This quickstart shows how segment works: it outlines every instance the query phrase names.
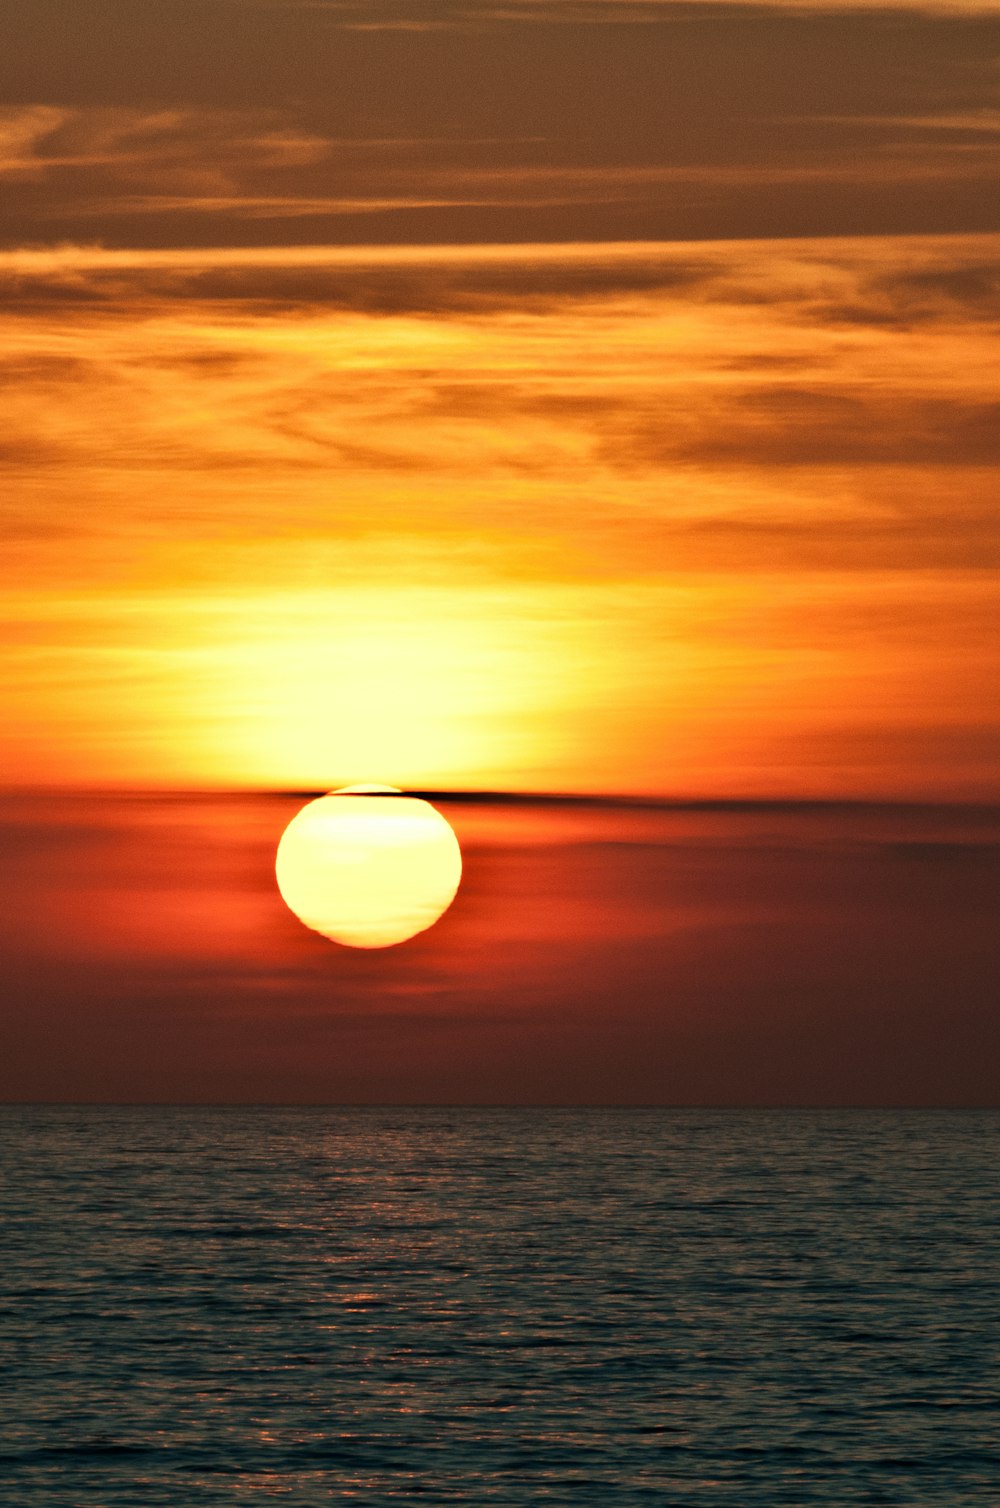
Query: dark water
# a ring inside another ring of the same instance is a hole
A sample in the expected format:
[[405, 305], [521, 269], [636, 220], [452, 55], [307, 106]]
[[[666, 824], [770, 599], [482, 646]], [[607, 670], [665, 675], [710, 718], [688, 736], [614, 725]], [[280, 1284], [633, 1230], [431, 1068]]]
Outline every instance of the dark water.
[[12, 1504], [141, 1505], [379, 1503], [804, 1505], [1000, 1503], [1000, 1270], [997, 1189], [1000, 1116], [986, 1112], [820, 1112], [81, 1109], [8, 1107], [1, 1112], [3, 1188], [1, 1501]]

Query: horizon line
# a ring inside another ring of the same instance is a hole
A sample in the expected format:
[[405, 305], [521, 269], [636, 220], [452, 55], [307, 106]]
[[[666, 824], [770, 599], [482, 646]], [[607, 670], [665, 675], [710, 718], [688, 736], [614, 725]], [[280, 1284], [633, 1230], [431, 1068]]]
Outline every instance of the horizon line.
[[8, 1109], [229, 1110], [244, 1110], [431, 1111], [450, 1113], [473, 1111], [667, 1112], [672, 1113], [927, 1113], [1000, 1114], [1000, 1102], [920, 1101], [879, 1102], [809, 1101], [737, 1101], [493, 1100], [471, 1101], [425, 1100], [226, 1100], [4, 1099], [0, 1101], [0, 1111]]

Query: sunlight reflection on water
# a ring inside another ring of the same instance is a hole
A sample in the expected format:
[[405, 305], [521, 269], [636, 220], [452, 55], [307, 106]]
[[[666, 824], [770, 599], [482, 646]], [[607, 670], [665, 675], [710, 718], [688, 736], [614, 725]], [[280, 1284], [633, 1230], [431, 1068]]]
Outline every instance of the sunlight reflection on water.
[[994, 1431], [999, 1222], [994, 1194], [1000, 1119], [994, 1112], [5, 1108], [2, 1113], [4, 1341], [9, 1396], [2, 1433], [5, 1489], [18, 1504], [212, 1504], [340, 1499], [479, 1503], [948, 1504], [994, 1501], [1000, 1478]]

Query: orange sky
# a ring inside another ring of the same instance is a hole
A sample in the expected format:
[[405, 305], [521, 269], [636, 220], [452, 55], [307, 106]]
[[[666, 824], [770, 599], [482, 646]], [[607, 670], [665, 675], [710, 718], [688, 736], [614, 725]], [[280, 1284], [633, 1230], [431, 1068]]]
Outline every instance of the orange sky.
[[461, 5], [298, 6], [201, 0], [198, 29], [164, 7], [15, 0], [14, 45], [1, 65], [0, 168], [6, 213], [0, 256], [7, 585], [2, 769], [9, 785], [325, 786], [365, 779], [404, 785], [688, 794], [996, 796], [1000, 649], [996, 609], [998, 195], [997, 11], [990, 5], [825, 9], [523, 4], [495, 14]]
[[[4, 547], [0, 846], [8, 902], [0, 915], [0, 1098], [384, 1103], [985, 1104], [996, 1093], [998, 807], [959, 805], [1000, 799], [998, 548], [1000, 241], [1000, 6], [975, 0], [839, 4], [635, 0], [6, 0], [0, 64], [0, 424]], [[436, 790], [463, 846], [464, 883], [443, 920], [398, 949], [345, 949], [300, 926], [275, 889], [274, 850], [304, 791], [363, 782]], [[643, 794], [648, 803], [514, 801], [510, 792]], [[716, 808], [670, 806], [674, 797], [715, 797]]]
[[998, 1048], [1000, 809], [764, 805], [752, 810], [685, 810], [592, 803], [439, 802], [462, 842], [464, 882], [444, 919], [403, 946], [379, 950], [340, 947], [301, 925], [281, 901], [274, 884], [274, 847], [302, 800], [285, 794], [24, 795], [7, 803], [0, 830], [7, 899], [0, 922], [0, 1099], [84, 1102], [563, 1104], [996, 1105]]

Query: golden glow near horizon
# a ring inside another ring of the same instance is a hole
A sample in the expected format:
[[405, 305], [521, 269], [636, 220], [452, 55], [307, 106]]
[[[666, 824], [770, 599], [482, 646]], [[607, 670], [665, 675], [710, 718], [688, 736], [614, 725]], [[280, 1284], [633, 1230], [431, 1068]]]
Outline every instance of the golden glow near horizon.
[[363, 775], [395, 785], [740, 795], [966, 797], [1000, 794], [1000, 645], [995, 614], [1000, 115], [997, 0], [765, 0], [746, 7], [675, 0], [487, 7], [464, 0], [245, 1], [247, 24], [233, 28], [231, 0], [168, 6], [104, 0], [98, 28], [86, 7], [23, 4], [0, 64], [0, 364], [6, 603], [0, 777], [6, 784], [318, 787]]
[[384, 948], [402, 943], [434, 924], [452, 903], [461, 880], [461, 854], [453, 830], [441, 814], [427, 801], [405, 796], [388, 786], [355, 784], [308, 803], [287, 825], [276, 852], [276, 877], [279, 890], [290, 910], [309, 928], [338, 943], [357, 948]]
[[[180, 282], [166, 292], [116, 262], [109, 307], [88, 251], [72, 276], [100, 302], [58, 304], [72, 252], [42, 277], [29, 307], [0, 322], [0, 348], [19, 375], [5, 406], [8, 513], [4, 778], [11, 783], [315, 786], [362, 771], [391, 784], [756, 794], [981, 794], [995, 788], [997, 650], [990, 559], [995, 481], [989, 326], [962, 299], [999, 248], [995, 236], [684, 246], [384, 249], [379, 265], [404, 285], [415, 312], [398, 312], [391, 281], [381, 308], [355, 310], [204, 299]], [[365, 290], [367, 261], [331, 250], [335, 275]]]

